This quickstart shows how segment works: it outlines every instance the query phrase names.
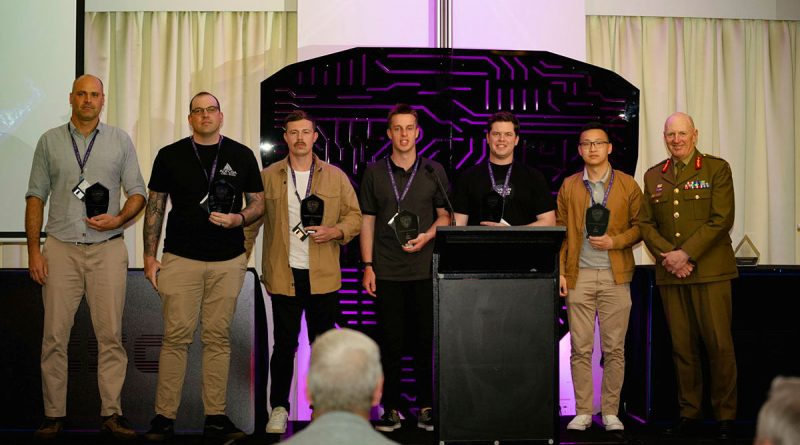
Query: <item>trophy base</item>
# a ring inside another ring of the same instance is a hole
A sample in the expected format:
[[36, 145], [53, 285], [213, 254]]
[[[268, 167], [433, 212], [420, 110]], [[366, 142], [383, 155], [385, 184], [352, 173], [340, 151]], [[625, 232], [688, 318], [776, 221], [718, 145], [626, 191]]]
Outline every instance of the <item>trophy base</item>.
[[757, 266], [759, 258], [757, 257], [737, 257], [736, 260], [737, 266], [748, 267], [753, 267]]

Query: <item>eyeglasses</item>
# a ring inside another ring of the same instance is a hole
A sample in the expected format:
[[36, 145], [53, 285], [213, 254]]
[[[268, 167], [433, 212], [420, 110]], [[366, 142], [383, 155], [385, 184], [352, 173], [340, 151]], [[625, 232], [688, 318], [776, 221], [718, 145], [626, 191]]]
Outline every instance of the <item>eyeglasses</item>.
[[585, 150], [588, 149], [596, 147], [596, 148], [601, 149], [601, 150], [606, 148], [609, 143], [609, 141], [583, 141], [579, 143], [580, 148]]
[[219, 107], [215, 106], [210, 106], [204, 108], [200, 107], [192, 109], [190, 110], [191, 114], [196, 115], [200, 115], [204, 112], [211, 114], [217, 113], [219, 111]]

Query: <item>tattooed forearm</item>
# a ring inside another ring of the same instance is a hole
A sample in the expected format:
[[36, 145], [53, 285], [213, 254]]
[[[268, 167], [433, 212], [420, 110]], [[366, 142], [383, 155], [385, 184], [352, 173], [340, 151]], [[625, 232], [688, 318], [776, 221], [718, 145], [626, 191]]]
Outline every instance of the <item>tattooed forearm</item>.
[[146, 209], [143, 234], [144, 242], [144, 256], [150, 256], [155, 257], [157, 252], [158, 246], [163, 224], [167, 198], [167, 194], [150, 191]]
[[261, 217], [264, 211], [264, 207], [263, 192], [259, 192], [257, 193], [245, 193], [246, 207], [241, 212], [245, 219], [244, 225], [249, 225]]

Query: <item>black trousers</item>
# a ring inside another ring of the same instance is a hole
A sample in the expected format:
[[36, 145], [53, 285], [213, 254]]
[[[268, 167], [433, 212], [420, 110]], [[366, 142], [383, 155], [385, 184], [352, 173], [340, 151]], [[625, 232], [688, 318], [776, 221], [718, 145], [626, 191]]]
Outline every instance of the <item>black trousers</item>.
[[376, 279], [378, 317], [381, 334], [381, 356], [385, 380], [382, 401], [384, 409], [398, 409], [402, 403], [401, 388], [402, 368], [407, 368], [402, 359], [405, 351], [410, 351], [414, 358], [414, 378], [416, 382], [417, 407], [432, 407], [433, 380], [432, 369], [433, 331], [433, 285], [431, 279], [408, 281], [392, 281]]
[[270, 296], [273, 314], [273, 332], [274, 344], [272, 356], [270, 362], [270, 404], [272, 408], [282, 406], [290, 411], [289, 395], [293, 373], [295, 356], [298, 345], [298, 336], [300, 332], [302, 315], [305, 310], [309, 343], [313, 343], [317, 336], [335, 327], [335, 322], [338, 306], [338, 296], [336, 292], [325, 294], [311, 295], [310, 290], [309, 270], [300, 269], [292, 269], [295, 285], [295, 296], [290, 296], [274, 294]]

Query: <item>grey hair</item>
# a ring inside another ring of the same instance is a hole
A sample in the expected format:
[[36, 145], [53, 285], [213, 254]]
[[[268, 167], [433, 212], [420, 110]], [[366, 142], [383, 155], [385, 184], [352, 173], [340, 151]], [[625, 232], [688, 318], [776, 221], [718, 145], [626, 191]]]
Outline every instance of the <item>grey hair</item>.
[[308, 375], [308, 389], [315, 409], [320, 412], [343, 411], [358, 413], [367, 413], [371, 409], [374, 391], [383, 375], [378, 345], [365, 334], [349, 329], [332, 329], [317, 338], [313, 344]]
[[760, 409], [757, 422], [756, 443], [770, 443], [774, 445], [789, 445], [800, 444], [800, 378], [779, 376], [773, 379], [768, 399]]

